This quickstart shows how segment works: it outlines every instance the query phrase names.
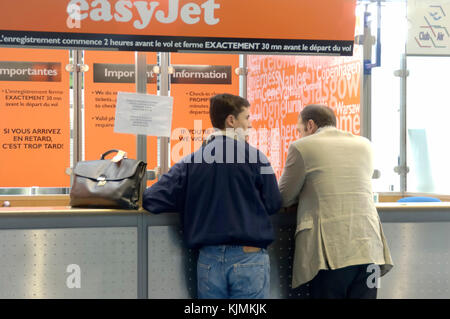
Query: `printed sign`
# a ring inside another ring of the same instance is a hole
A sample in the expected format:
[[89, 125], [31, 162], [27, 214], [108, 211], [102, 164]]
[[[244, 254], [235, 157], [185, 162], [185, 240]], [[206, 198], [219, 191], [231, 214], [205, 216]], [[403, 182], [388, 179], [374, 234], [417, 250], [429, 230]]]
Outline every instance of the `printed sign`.
[[353, 50], [356, 0], [202, 0], [139, 1], [135, 0], [44, 0], [37, 1], [16, 0], [0, 2], [0, 46], [26, 46], [63, 47], [136, 51], [179, 52], [241, 52], [343, 55], [351, 55]]
[[408, 3], [407, 13], [409, 25], [407, 43], [407, 55], [450, 55], [450, 0], [409, 0]]
[[61, 63], [41, 62], [10, 62], [12, 61], [4, 62], [0, 61], [0, 81], [19, 81], [42, 82], [61, 82]]
[[[97, 63], [93, 63], [94, 81], [96, 83], [135, 83], [135, 64], [119, 64]], [[156, 83], [157, 76], [152, 71], [154, 65], [147, 65], [147, 74], [148, 76], [147, 83]]]
[[0, 53], [0, 165], [0, 187], [70, 187], [70, 177], [64, 172], [70, 165], [70, 128], [69, 73], [64, 70], [65, 65], [69, 62], [69, 55], [67, 51], [56, 50], [2, 49]]
[[174, 65], [174, 73], [171, 77], [171, 83], [176, 84], [224, 84], [228, 85], [231, 84], [232, 72], [230, 64], [226, 66], [216, 65]]

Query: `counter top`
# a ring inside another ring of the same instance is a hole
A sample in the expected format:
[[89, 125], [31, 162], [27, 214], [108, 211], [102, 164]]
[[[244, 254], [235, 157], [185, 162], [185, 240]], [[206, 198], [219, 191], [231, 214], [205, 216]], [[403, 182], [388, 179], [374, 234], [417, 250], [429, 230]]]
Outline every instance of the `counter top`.
[[[47, 215], [56, 214], [79, 215], [100, 214], [127, 215], [147, 213], [145, 210], [141, 209], [137, 210], [127, 209], [106, 209], [84, 208], [73, 208], [69, 206], [43, 206], [41, 207], [0, 207], [0, 216], [21, 214], [28, 215], [34, 215], [43, 214]], [[427, 210], [431, 211], [442, 210], [450, 210], [450, 202], [425, 202], [397, 203], [384, 202], [376, 204], [377, 210], [385, 212], [394, 211], [408, 211]], [[294, 208], [290, 208], [287, 213], [293, 213], [297, 210]]]
[[44, 207], [0, 207], [0, 216], [6, 215], [27, 214], [25, 215], [31, 214], [32, 215], [43, 214], [47, 215], [56, 214], [78, 215], [93, 214], [121, 214], [119, 215], [128, 214], [140, 214], [146, 212], [145, 210], [119, 209], [105, 209], [83, 208], [73, 208], [69, 206], [48, 206]]
[[384, 202], [382, 203], [376, 203], [377, 210], [385, 210], [387, 211], [392, 210], [400, 211], [405, 211], [412, 210], [410, 211], [419, 210], [435, 210], [450, 209], [450, 202], [413, 202], [403, 203], [393, 202], [395, 203], [389, 202]]
[[[49, 228], [98, 227], [134, 227], [142, 222], [144, 226], [162, 226], [179, 225], [180, 221], [179, 214], [175, 213], [152, 214], [142, 209], [137, 210], [125, 209], [73, 208], [69, 206], [47, 206], [29, 207], [0, 207], [0, 229], [23, 229], [28, 228], [32, 229]], [[400, 222], [404, 223], [417, 222], [450, 222], [450, 202], [399, 203], [395, 202], [383, 202], [376, 205], [381, 222]], [[287, 210], [283, 210], [271, 217], [275, 227], [291, 226], [296, 224], [296, 206]]]

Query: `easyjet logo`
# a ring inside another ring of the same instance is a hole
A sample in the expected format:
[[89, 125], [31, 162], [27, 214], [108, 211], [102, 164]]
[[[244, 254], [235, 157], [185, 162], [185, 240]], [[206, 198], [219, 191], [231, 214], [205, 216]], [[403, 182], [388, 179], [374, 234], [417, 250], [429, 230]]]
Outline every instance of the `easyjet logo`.
[[[199, 23], [202, 21], [208, 25], [214, 25], [220, 22], [220, 19], [215, 16], [216, 12], [221, 6], [214, 0], [208, 0], [200, 5], [196, 3], [176, 0], [168, 0], [168, 8], [165, 10], [160, 9], [160, 1], [140, 1], [120, 0], [116, 2], [114, 6], [107, 0], [95, 0], [90, 2], [86, 0], [71, 0], [68, 4], [67, 8], [68, 18], [67, 25], [72, 28], [80, 26], [79, 22], [86, 19], [98, 22], [104, 21], [106, 22], [114, 20], [117, 22], [130, 23], [137, 29], [145, 29], [150, 23], [155, 22], [165, 24], [170, 24], [180, 20], [186, 24], [191, 25]], [[179, 2], [185, 2], [184, 4]]]

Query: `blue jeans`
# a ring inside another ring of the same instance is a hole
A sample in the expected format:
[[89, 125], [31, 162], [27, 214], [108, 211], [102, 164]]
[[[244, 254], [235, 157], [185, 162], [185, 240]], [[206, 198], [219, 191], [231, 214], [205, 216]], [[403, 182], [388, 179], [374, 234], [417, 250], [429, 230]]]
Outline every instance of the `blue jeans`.
[[261, 249], [256, 252], [245, 252], [242, 246], [219, 245], [217, 246], [206, 246], [200, 249], [197, 265], [198, 298], [203, 299], [216, 299], [241, 298], [246, 299], [269, 298], [270, 278], [270, 267], [269, 256], [266, 249]]

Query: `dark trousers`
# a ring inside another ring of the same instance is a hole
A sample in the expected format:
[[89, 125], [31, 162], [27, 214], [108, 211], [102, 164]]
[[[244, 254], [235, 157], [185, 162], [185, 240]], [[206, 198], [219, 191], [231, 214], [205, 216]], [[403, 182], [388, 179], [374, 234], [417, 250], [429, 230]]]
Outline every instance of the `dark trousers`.
[[318, 274], [308, 283], [309, 289], [310, 297], [314, 299], [376, 299], [377, 293], [377, 287], [370, 288], [366, 281], [371, 274], [371, 272], [367, 272], [368, 263], [365, 265], [358, 265], [332, 270], [320, 270]]

